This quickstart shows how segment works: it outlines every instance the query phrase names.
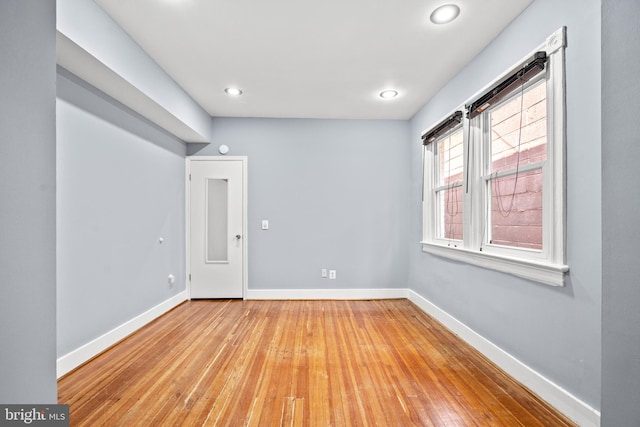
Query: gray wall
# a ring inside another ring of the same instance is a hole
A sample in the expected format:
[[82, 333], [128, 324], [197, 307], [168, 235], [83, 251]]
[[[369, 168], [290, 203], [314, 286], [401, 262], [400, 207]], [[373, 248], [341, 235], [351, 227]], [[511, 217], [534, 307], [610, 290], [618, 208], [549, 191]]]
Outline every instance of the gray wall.
[[640, 124], [637, 115], [640, 86], [638, 79], [640, 44], [640, 3], [632, 0], [603, 0], [602, 7], [602, 173], [603, 192], [602, 201], [603, 231], [602, 361], [602, 426], [640, 426], [640, 307], [640, 264], [637, 257], [640, 232], [638, 217], [640, 210], [640, 188], [636, 180], [640, 159]]
[[[57, 168], [58, 190], [57, 200], [58, 302], [58, 357], [63, 355], [113, 329], [185, 289], [185, 197], [184, 182], [186, 145], [60, 69], [58, 74], [57, 95]], [[176, 283], [171, 287], [167, 279], [169, 274], [176, 276]]]
[[[537, 0], [516, 19], [500, 36], [457, 75], [411, 120], [412, 180], [411, 264], [410, 281], [411, 288], [535, 370], [597, 409], [600, 404], [600, 340], [601, 263], [600, 98], [600, 0]], [[567, 260], [571, 270], [564, 288], [554, 288], [501, 273], [443, 259], [422, 252], [419, 243], [422, 234], [420, 196], [421, 187], [420, 134], [440, 118], [462, 103], [544, 41], [546, 37], [563, 25], [567, 26], [568, 44], [566, 52], [567, 107]]]
[[55, 312], [55, 280], [56, 272], [55, 249], [55, 18], [55, 1], [27, 0], [3, 0], [0, 4], [0, 142], [0, 268], [2, 275], [0, 306], [0, 402], [5, 404], [14, 403], [57, 403], [55, 355], [56, 343]]
[[[216, 155], [218, 146], [223, 143], [230, 147], [229, 155], [248, 155], [249, 289], [333, 289], [406, 287], [408, 264], [406, 245], [409, 215], [408, 121], [392, 121], [214, 118], [213, 124], [213, 144], [201, 149], [189, 147], [189, 154]], [[337, 270], [337, 280], [322, 279], [319, 272], [322, 267]], [[270, 230], [263, 232], [260, 228], [262, 218], [270, 220]]]

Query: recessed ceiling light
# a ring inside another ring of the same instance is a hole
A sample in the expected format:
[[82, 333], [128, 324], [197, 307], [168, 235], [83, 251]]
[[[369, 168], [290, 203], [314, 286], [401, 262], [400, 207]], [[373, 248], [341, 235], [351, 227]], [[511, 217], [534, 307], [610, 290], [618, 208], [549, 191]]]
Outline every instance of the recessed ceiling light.
[[460, 8], [456, 5], [452, 4], [447, 4], [441, 6], [434, 10], [430, 17], [431, 21], [436, 24], [445, 24], [450, 22], [454, 20], [458, 16], [460, 12]]
[[380, 97], [384, 99], [388, 99], [396, 97], [398, 95], [398, 91], [394, 90], [383, 90], [379, 95]]
[[225, 94], [226, 93], [233, 96], [238, 96], [243, 94], [243, 92], [241, 89], [237, 88], [226, 88], [225, 90]]

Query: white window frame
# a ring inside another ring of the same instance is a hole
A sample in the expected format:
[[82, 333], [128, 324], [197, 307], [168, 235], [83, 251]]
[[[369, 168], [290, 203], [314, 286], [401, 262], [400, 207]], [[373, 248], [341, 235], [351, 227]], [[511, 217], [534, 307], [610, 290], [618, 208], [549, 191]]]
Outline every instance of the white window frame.
[[[463, 173], [463, 178], [459, 184], [458, 182], [440, 186], [436, 185], [440, 174], [438, 158], [438, 145], [442, 139], [447, 138], [462, 129], [462, 123], [437, 138], [433, 143], [429, 144], [429, 149], [432, 149], [433, 166], [431, 175], [432, 189], [433, 204], [432, 213], [433, 214], [431, 223], [432, 227], [429, 233], [433, 241], [438, 242], [438, 244], [443, 245], [456, 247], [461, 245], [462, 241], [458, 239], [450, 239], [439, 237], [438, 228], [445, 225], [440, 223], [438, 217], [438, 202], [437, 200], [439, 192], [462, 187], [464, 195], [464, 170]], [[464, 136], [463, 138], [463, 157], [464, 155]], [[464, 199], [459, 202], [464, 206]], [[464, 237], [464, 229], [463, 231], [463, 239]], [[463, 215], [464, 217], [464, 208]]]
[[[434, 186], [436, 160], [434, 142], [424, 146], [423, 153], [424, 188], [423, 193], [423, 251], [459, 261], [512, 274], [535, 281], [555, 286], [564, 286], [564, 275], [569, 269], [565, 261], [565, 189], [566, 185], [565, 170], [565, 106], [564, 49], [566, 45], [566, 28], [562, 27], [547, 38], [544, 43], [469, 99], [476, 99], [538, 51], [545, 51], [548, 59], [545, 67], [547, 102], [547, 159], [543, 166], [543, 251], [493, 245], [483, 241], [485, 227], [491, 227], [488, 223], [486, 184], [487, 177], [483, 175], [483, 151], [486, 141], [478, 145], [486, 128], [486, 114], [481, 114], [470, 120], [465, 115], [462, 124], [464, 130], [463, 145], [463, 157], [470, 159], [464, 170], [463, 195], [463, 240], [453, 245], [450, 240], [436, 238], [436, 204]], [[464, 106], [456, 109], [464, 111]], [[538, 76], [532, 80], [540, 81]]]

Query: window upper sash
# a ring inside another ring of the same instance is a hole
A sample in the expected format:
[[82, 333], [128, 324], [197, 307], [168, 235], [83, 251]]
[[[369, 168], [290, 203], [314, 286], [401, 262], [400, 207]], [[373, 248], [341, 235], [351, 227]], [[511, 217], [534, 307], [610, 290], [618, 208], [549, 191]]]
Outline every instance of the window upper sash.
[[548, 58], [545, 51], [539, 51], [521, 65], [517, 67], [514, 71], [498, 82], [489, 90], [483, 95], [476, 100], [465, 106], [468, 112], [467, 116], [470, 120], [480, 114], [490, 106], [499, 102], [520, 86], [530, 80], [544, 70]]
[[456, 111], [450, 116], [423, 134], [422, 138], [423, 142], [423, 146], [429, 144], [435, 141], [439, 137], [443, 135], [460, 124], [462, 121], [463, 114], [462, 111]]

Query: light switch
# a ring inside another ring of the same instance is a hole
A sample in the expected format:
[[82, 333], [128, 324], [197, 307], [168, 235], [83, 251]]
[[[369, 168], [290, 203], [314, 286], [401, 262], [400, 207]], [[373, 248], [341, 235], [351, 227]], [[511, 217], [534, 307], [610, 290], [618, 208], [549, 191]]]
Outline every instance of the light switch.
[[269, 221], [267, 220], [262, 220], [262, 227], [261, 225], [262, 230], [268, 230], [269, 228]]

